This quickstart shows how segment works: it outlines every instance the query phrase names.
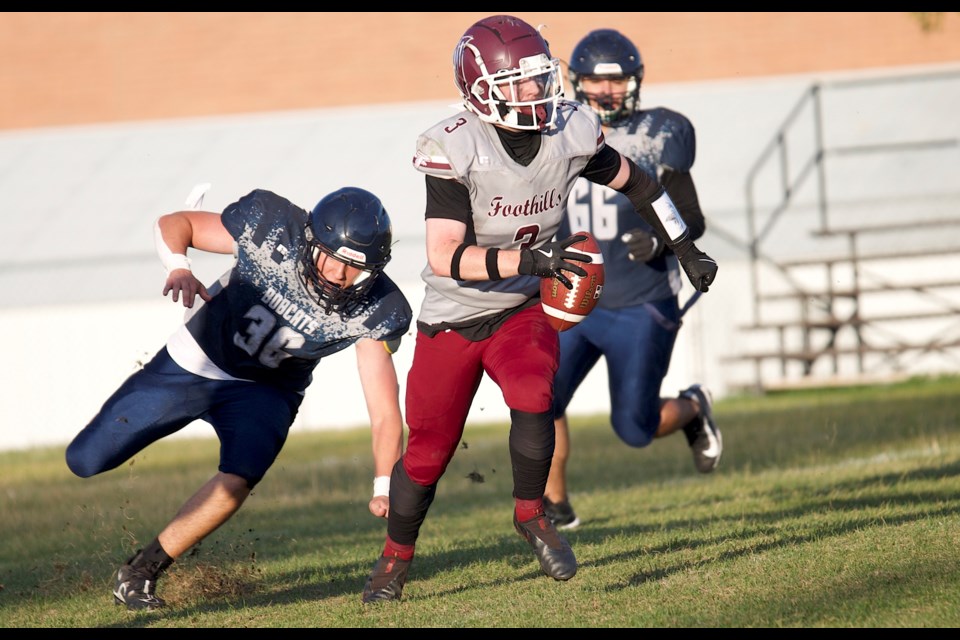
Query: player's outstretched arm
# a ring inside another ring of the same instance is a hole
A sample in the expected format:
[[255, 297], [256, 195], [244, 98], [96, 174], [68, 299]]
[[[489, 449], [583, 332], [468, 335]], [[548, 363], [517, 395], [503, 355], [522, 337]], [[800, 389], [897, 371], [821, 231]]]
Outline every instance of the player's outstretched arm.
[[371, 424], [371, 433], [374, 464], [374, 494], [368, 506], [373, 516], [389, 517], [389, 480], [392, 470], [402, 453], [402, 416], [399, 403], [399, 384], [391, 353], [384, 342], [362, 337], [356, 344], [357, 366]]
[[620, 155], [620, 166], [614, 179], [609, 182], [608, 186], [625, 194], [645, 221], [653, 227], [671, 250], [676, 254], [682, 267], [696, 290], [706, 292], [715, 279], [718, 268], [716, 261], [696, 247], [689, 230], [666, 190], [646, 174], [629, 158]]

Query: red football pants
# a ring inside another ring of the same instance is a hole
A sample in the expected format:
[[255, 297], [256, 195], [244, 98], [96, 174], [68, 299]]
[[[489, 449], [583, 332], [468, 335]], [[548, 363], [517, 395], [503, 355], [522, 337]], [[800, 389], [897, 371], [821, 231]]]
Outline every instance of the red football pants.
[[470, 407], [485, 371], [499, 387], [509, 408], [530, 413], [541, 413], [551, 409], [553, 394], [553, 379], [558, 365], [559, 343], [557, 331], [549, 325], [540, 305], [535, 305], [513, 316], [490, 337], [478, 342], [468, 341], [453, 330], [442, 332], [431, 338], [419, 331], [413, 361], [407, 380], [405, 411], [409, 432], [407, 449], [403, 458], [404, 467], [411, 480], [422, 486], [432, 486], [444, 473], [460, 442]]

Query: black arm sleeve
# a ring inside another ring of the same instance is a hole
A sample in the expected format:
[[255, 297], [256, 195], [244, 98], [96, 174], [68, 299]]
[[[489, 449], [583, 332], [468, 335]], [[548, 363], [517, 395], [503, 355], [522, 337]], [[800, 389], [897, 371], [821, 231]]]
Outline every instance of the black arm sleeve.
[[610, 147], [605, 145], [601, 150], [590, 159], [587, 164], [581, 172], [580, 175], [594, 183], [606, 185], [614, 179], [619, 171], [620, 167], [620, 153]]
[[426, 201], [425, 218], [441, 218], [457, 220], [470, 226], [472, 213], [469, 193], [467, 187], [459, 181], [426, 175]]
[[[629, 168], [629, 176], [624, 186], [619, 189], [630, 201], [639, 215], [652, 227], [671, 249], [685, 251], [692, 242], [690, 231], [669, 195], [665, 193], [664, 187], [645, 172], [632, 160], [609, 147], [605, 146], [588, 162], [581, 175], [594, 182], [605, 185], [614, 179], [619, 171], [621, 157], [625, 158]], [[677, 236], [673, 238], [664, 226], [665, 221], [661, 220], [653, 204], [662, 198], [660, 209]], [[682, 227], [682, 232], [677, 233], [677, 227]]]
[[[644, 172], [630, 159], [626, 158], [631, 170], [626, 184], [619, 191], [625, 194], [640, 214], [646, 219], [647, 215], [641, 209], [655, 199], [660, 193], [660, 186]], [[604, 146], [587, 164], [580, 175], [596, 184], [608, 185], [618, 174], [621, 164], [621, 153], [608, 146]], [[650, 215], [656, 215], [651, 210]]]
[[706, 229], [706, 222], [700, 206], [697, 193], [690, 172], [676, 172], [668, 169], [664, 171], [661, 177], [661, 182], [677, 208], [688, 227], [691, 235], [691, 239], [696, 240], [702, 237]]

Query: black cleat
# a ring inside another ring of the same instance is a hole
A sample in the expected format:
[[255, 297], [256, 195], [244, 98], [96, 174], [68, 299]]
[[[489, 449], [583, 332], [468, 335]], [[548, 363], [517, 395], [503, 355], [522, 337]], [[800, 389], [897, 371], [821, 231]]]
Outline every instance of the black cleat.
[[568, 542], [558, 533], [554, 525], [546, 515], [541, 515], [520, 524], [514, 511], [514, 525], [516, 530], [532, 547], [540, 563], [542, 570], [549, 576], [556, 580], [565, 581], [571, 579], [577, 573], [577, 563], [572, 549]]
[[544, 496], [543, 501], [543, 506], [545, 514], [557, 529], [574, 529], [581, 523], [568, 500], [561, 501], [554, 503]]
[[695, 466], [700, 473], [711, 473], [719, 464], [723, 449], [722, 436], [714, 421], [712, 414], [712, 397], [710, 391], [701, 385], [695, 384], [680, 393], [680, 397], [696, 401], [700, 408], [699, 415], [684, 427], [684, 431], [693, 454]]
[[133, 567], [129, 564], [123, 564], [117, 572], [113, 594], [116, 605], [125, 604], [128, 610], [135, 611], [143, 610], [148, 611], [156, 610], [166, 606], [166, 602], [154, 594], [156, 587], [156, 579], [150, 577], [138, 569]]
[[362, 603], [370, 603], [400, 600], [411, 560], [402, 560], [395, 556], [389, 557], [381, 555], [368, 578], [363, 591]]

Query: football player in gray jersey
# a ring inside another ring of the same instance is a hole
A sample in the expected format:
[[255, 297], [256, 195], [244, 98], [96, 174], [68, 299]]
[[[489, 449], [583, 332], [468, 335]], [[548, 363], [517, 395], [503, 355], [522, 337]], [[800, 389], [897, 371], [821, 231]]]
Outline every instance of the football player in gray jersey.
[[465, 109], [437, 123], [418, 138], [413, 165], [425, 175], [427, 265], [421, 273], [427, 288], [417, 321], [418, 335], [406, 389], [407, 449], [392, 471], [387, 539], [362, 592], [365, 603], [400, 599], [420, 530], [441, 478], [461, 439], [469, 409], [484, 372], [500, 387], [511, 416], [509, 444], [514, 486], [513, 524], [518, 534], [531, 546], [543, 572], [557, 580], [569, 580], [578, 571], [572, 548], [544, 514], [542, 499], [554, 449], [553, 380], [558, 362], [558, 334], [548, 323], [539, 301], [539, 279], [557, 277], [569, 284], [561, 270], [586, 275], [576, 261], [589, 262], [589, 258], [568, 248], [583, 236], [556, 237], [573, 184], [580, 175], [625, 193], [640, 214], [674, 250], [696, 288], [706, 291], [716, 275], [717, 263], [696, 248], [684, 223], [665, 191], [626, 157], [606, 145], [597, 115], [577, 103], [564, 101], [561, 68], [538, 29], [512, 16], [495, 15], [469, 26], [454, 49], [454, 75]]
[[[631, 447], [647, 447], [653, 440], [682, 430], [691, 448], [697, 470], [706, 474], [717, 468], [722, 452], [722, 436], [712, 417], [710, 392], [705, 386], [695, 383], [672, 398], [660, 398], [661, 385], [667, 372], [682, 317], [677, 297], [682, 285], [677, 258], [650, 226], [637, 219], [632, 203], [620, 193], [579, 178], [567, 203], [567, 215], [561, 225], [560, 235], [586, 230], [595, 235], [604, 257], [605, 284], [598, 308], [580, 323], [560, 335], [561, 358], [554, 385], [556, 446], [544, 497], [545, 512], [558, 528], [574, 528], [580, 521], [569, 500], [565, 475], [570, 449], [566, 410], [575, 392], [602, 355], [606, 359], [611, 403], [611, 423], [617, 435]], [[585, 35], [575, 47], [569, 61], [569, 77], [576, 99], [600, 115], [606, 143], [631, 158], [653, 179], [659, 180], [674, 201], [694, 240], [703, 235], [706, 226], [690, 171], [696, 156], [695, 128], [684, 115], [662, 107], [641, 110], [639, 93], [645, 67], [636, 45], [615, 29], [597, 29]]]
[[[279, 455], [318, 362], [323, 358], [355, 344], [358, 369], [371, 423], [375, 480], [369, 511], [380, 518], [388, 516], [388, 477], [402, 450], [402, 421], [398, 381], [392, 358], [412, 320], [412, 311], [400, 289], [382, 272], [390, 258], [392, 232], [390, 219], [379, 198], [361, 188], [345, 187], [323, 197], [310, 213], [271, 191], [255, 190], [221, 212], [181, 211], [159, 217], [155, 226], [156, 245], [167, 274], [163, 293], [186, 307], [185, 322], [155, 357], [122, 384], [66, 449], [66, 461], [73, 474], [86, 478], [115, 468], [152, 443], [202, 419], [212, 425], [221, 443], [218, 472], [189, 499], [159, 535], [125, 562], [115, 574], [114, 600], [132, 610], [154, 610], [166, 604], [155, 592], [157, 579], [176, 559], [223, 524], [236, 512]], [[234, 266], [208, 289], [193, 275], [186, 251], [190, 248], [236, 256]]]

